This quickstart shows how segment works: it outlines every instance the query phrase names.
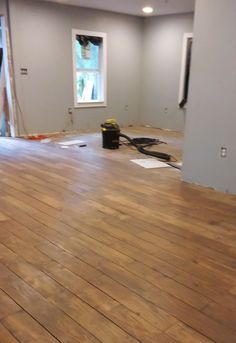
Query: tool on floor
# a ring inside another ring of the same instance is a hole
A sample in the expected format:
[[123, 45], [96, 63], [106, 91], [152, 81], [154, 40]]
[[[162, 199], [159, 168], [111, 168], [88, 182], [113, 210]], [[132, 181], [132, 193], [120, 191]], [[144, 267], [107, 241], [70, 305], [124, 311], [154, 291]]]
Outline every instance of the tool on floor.
[[154, 145], [158, 145], [164, 143], [158, 139], [148, 138], [144, 137], [136, 138], [132, 138], [120, 132], [120, 128], [115, 119], [107, 119], [101, 126], [103, 142], [103, 148], [108, 149], [118, 149], [120, 144], [120, 139], [121, 137], [125, 139], [132, 145], [140, 152], [146, 155], [152, 156], [165, 161], [171, 161], [172, 156], [166, 153], [155, 151], [147, 150], [146, 148]]
[[119, 142], [120, 132], [120, 128], [115, 119], [108, 119], [102, 124], [101, 125], [102, 130], [103, 146], [104, 149], [117, 149], [119, 148], [120, 140]]

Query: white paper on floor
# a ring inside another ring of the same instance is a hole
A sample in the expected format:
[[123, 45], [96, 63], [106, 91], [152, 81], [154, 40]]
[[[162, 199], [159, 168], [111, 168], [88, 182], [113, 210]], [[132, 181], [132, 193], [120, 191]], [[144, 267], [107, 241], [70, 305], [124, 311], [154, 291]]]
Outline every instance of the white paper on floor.
[[152, 158], [147, 158], [149, 159], [135, 159], [130, 161], [141, 166], [147, 169], [156, 168], [161, 168], [170, 167], [169, 165], [156, 159]]
[[175, 162], [174, 164], [179, 167], [182, 167], [183, 166], [183, 162], [179, 161], [181, 162]]
[[44, 143], [48, 143], [52, 141], [52, 139], [48, 138], [44, 138], [46, 139], [43, 139], [39, 142]]
[[64, 146], [77, 145], [83, 144], [86, 142], [79, 140], [70, 140], [68, 141], [62, 141], [57, 143]]

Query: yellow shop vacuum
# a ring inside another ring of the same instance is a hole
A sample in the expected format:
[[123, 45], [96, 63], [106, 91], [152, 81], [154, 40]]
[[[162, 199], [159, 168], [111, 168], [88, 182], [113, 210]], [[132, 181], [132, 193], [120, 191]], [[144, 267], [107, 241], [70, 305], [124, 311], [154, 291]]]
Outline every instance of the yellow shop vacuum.
[[102, 124], [101, 125], [102, 134], [103, 148], [106, 149], [118, 149], [119, 147], [120, 128], [115, 119], [108, 119]]

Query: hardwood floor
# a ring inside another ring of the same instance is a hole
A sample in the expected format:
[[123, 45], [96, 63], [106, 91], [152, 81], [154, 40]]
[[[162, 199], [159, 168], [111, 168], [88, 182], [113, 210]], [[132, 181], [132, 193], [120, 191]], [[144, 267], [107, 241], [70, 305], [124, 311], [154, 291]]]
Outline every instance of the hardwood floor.
[[[17, 139], [0, 139], [0, 343], [52, 343], [56, 342], [67, 343], [99, 342], [112, 343], [236, 343], [236, 197], [181, 182], [181, 172], [173, 168], [145, 170], [129, 161], [133, 158], [144, 158], [135, 150], [125, 145], [115, 151], [101, 149], [101, 136], [97, 134], [83, 134], [81, 138], [87, 142], [87, 147], [64, 150], [54, 143], [45, 144]], [[133, 128], [123, 132], [139, 136], [159, 136], [169, 144], [158, 147], [161, 151], [170, 152], [180, 159], [182, 139], [180, 134], [151, 129]]]

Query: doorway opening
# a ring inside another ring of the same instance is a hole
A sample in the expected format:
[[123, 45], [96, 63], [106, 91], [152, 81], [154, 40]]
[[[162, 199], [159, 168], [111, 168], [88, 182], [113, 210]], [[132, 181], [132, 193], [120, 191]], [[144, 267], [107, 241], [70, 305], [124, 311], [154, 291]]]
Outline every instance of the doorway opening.
[[9, 33], [4, 16], [0, 16], [0, 137], [15, 137], [17, 130], [17, 122], [15, 118], [14, 103], [13, 67], [10, 46]]

